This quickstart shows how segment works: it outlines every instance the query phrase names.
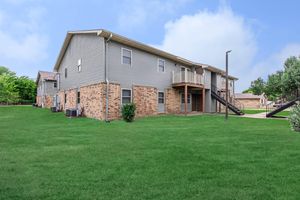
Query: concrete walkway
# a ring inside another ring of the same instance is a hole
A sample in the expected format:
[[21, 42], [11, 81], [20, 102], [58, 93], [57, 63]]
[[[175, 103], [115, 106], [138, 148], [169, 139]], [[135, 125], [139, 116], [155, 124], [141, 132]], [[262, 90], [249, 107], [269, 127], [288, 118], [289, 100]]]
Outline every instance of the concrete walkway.
[[263, 113], [251, 114], [246, 114], [242, 115], [242, 117], [253, 118], [262, 119], [266, 118], [266, 112], [261, 112]]

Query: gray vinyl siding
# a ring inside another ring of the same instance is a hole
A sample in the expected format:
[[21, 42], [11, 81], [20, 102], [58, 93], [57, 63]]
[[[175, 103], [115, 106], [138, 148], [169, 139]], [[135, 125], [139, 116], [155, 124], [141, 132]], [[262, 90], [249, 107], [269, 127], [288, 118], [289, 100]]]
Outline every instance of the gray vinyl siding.
[[[125, 46], [115, 42], [110, 42], [108, 46], [108, 53], [109, 51], [108, 60], [108, 67], [109, 79], [111, 82], [115, 82], [120, 83], [122, 88], [130, 88], [134, 85], [140, 85], [156, 87], [159, 91], [163, 91], [167, 88], [171, 87], [172, 81], [172, 71], [180, 71], [180, 65], [175, 66], [175, 62], [169, 60], [137, 49]], [[122, 47], [131, 50], [132, 50], [132, 60], [131, 65], [126, 64], [122, 64], [121, 51]], [[165, 60], [165, 72], [158, 72], [158, 58]]]
[[47, 95], [54, 96], [57, 92], [57, 88], [54, 88], [54, 81], [46, 81], [44, 82], [45, 86], [45, 95]]
[[205, 112], [215, 112], [211, 109], [212, 107], [211, 108], [212, 104], [211, 106], [212, 102], [211, 91], [210, 89], [206, 89], [205, 92]]
[[205, 80], [204, 84], [205, 82], [205, 87], [206, 89], [210, 89], [211, 87], [211, 72], [207, 70], [204, 70], [204, 82]]
[[[60, 90], [65, 90], [91, 84], [102, 82], [104, 81], [104, 38], [93, 35], [86, 34], [82, 35], [74, 35], [71, 40], [63, 58], [58, 71], [60, 75]], [[82, 59], [81, 67], [81, 71], [79, 73], [77, 68], [79, 59]], [[67, 78], [65, 78], [65, 68], [67, 68]]]

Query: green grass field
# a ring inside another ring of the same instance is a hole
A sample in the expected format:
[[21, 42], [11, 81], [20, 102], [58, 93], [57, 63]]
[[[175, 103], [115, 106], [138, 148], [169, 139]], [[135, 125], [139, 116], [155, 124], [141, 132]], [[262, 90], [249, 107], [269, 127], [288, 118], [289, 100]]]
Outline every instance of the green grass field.
[[150, 117], [137, 120], [133, 123], [126, 123], [122, 121], [107, 123], [85, 118], [71, 119], [64, 117], [62, 113], [52, 113], [48, 110], [28, 107], [0, 107], [0, 199], [127, 199], [131, 200], [146, 199], [169, 199], [173, 200], [196, 199], [300, 199], [300, 134], [290, 131], [288, 120], [243, 118], [231, 116], [226, 123], [223, 116], [206, 115], [186, 117], [180, 116], [168, 116]]
[[[242, 111], [246, 114], [255, 114], [267, 112], [266, 111], [265, 109], [246, 109]], [[283, 110], [285, 111], [282, 111], [276, 114], [275, 117], [289, 117], [290, 113], [291, 112], [287, 110]]]

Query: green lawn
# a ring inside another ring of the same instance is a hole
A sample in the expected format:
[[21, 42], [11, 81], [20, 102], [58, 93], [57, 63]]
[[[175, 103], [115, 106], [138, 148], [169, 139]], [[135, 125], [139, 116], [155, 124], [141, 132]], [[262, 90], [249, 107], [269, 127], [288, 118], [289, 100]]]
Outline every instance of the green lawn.
[[[266, 110], [264, 109], [246, 109], [242, 111], [246, 114], [255, 114], [262, 113], [264, 112], [265, 114]], [[287, 110], [283, 110], [285, 111], [282, 111], [276, 114], [275, 117], [289, 117], [290, 113], [291, 112]]]
[[196, 199], [300, 199], [300, 134], [290, 131], [288, 120], [242, 118], [231, 116], [226, 123], [223, 116], [208, 115], [187, 117], [177, 116], [164, 116], [139, 119], [132, 123], [117, 121], [106, 123], [89, 119], [71, 119], [64, 117], [62, 113], [52, 113], [48, 110], [28, 107], [0, 107], [0, 199], [127, 199], [131, 200], [148, 199], [166, 199], [171, 200]]
[[262, 109], [246, 109], [242, 111], [246, 114], [256, 114], [264, 112], [266, 112], [265, 108], [264, 110]]

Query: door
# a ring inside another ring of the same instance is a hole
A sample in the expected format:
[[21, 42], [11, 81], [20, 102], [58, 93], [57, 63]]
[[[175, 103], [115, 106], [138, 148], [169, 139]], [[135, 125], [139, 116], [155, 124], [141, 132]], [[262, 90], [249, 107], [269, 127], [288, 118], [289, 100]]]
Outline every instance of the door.
[[158, 113], [164, 113], [165, 111], [165, 96], [164, 92], [158, 92]]
[[201, 111], [201, 101], [200, 94], [192, 94], [192, 111], [199, 111], [197, 112]]

